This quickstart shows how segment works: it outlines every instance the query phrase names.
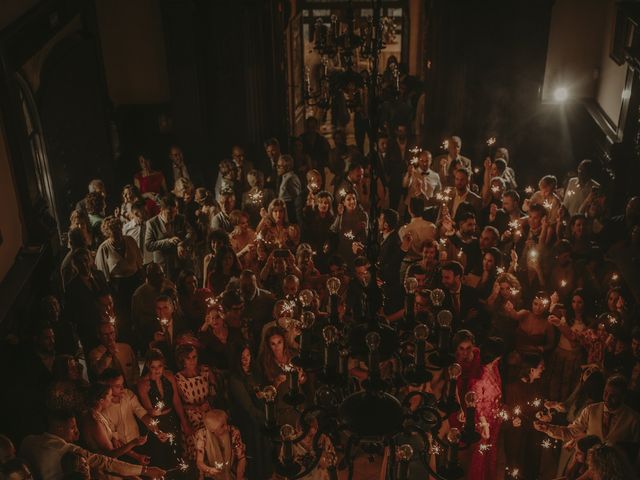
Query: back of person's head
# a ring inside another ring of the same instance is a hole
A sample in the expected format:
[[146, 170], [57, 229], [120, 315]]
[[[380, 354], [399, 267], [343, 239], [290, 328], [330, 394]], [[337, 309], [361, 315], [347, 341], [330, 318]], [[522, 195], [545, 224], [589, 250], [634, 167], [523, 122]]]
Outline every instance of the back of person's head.
[[424, 198], [420, 197], [412, 197], [409, 204], [410, 210], [411, 213], [416, 216], [421, 216], [423, 212], [425, 207], [425, 203]]
[[13, 458], [0, 466], [0, 479], [5, 480], [32, 480], [33, 476], [27, 463], [21, 459], [17, 458]]
[[15, 457], [16, 453], [15, 447], [13, 443], [6, 435], [0, 434], [0, 465], [4, 464]]
[[82, 231], [79, 227], [75, 227], [70, 229], [68, 233], [68, 241], [69, 247], [73, 250], [79, 248], [86, 247], [86, 241], [84, 235]]

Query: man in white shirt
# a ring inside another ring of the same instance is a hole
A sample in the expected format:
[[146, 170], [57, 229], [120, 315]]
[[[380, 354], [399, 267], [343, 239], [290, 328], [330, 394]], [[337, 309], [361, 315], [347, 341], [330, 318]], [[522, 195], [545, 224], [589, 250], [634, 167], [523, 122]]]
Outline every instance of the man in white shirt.
[[288, 155], [281, 155], [277, 161], [276, 165], [276, 169], [278, 176], [278, 198], [284, 201], [287, 207], [288, 218], [290, 222], [296, 222], [295, 201], [300, 194], [302, 189], [300, 179], [293, 170], [294, 166], [294, 161], [292, 157]]
[[68, 452], [75, 452], [85, 457], [90, 468], [99, 475], [107, 473], [111, 473], [122, 477], [139, 476], [154, 478], [161, 478], [166, 472], [160, 468], [137, 465], [87, 451], [74, 443], [79, 440], [79, 432], [75, 417], [69, 413], [60, 413], [49, 418], [49, 428], [47, 432], [37, 435], [29, 435], [23, 440], [20, 450], [20, 457], [27, 461], [33, 471], [34, 477], [38, 480], [60, 480], [64, 476], [61, 465], [61, 459]]
[[427, 150], [420, 152], [416, 165], [412, 162], [409, 166], [406, 174], [403, 179], [403, 187], [407, 189], [406, 203], [408, 206], [411, 198], [422, 196], [428, 200], [432, 198], [442, 189], [440, 177], [437, 173], [430, 169], [432, 161], [432, 153]]
[[416, 259], [422, 258], [422, 246], [425, 240], [432, 240], [436, 238], [437, 228], [433, 223], [422, 218], [422, 214], [424, 210], [425, 203], [423, 197], [413, 197], [409, 204], [409, 213], [411, 218], [410, 222], [399, 229], [400, 240], [404, 240], [408, 234], [411, 240], [410, 248], [406, 255]]
[[146, 210], [144, 202], [135, 202], [131, 208], [131, 213], [134, 218], [123, 225], [122, 230], [122, 235], [132, 237], [138, 246], [143, 256], [143, 264], [146, 265], [153, 261], [153, 256], [151, 252], [147, 251], [145, 247], [146, 217]]
[[578, 175], [569, 180], [564, 196], [563, 204], [571, 217], [580, 212], [580, 208], [592, 191], [600, 187], [599, 183], [592, 179], [593, 171], [593, 161], [586, 159], [580, 162], [577, 171]]
[[[154, 419], [140, 403], [136, 395], [129, 389], [125, 388], [122, 373], [110, 367], [100, 374], [99, 381], [109, 385], [112, 391], [112, 399], [110, 404], [103, 413], [119, 443], [126, 444], [140, 435], [137, 419], [145, 425], [152, 434], [164, 437], [162, 433], [154, 423]], [[148, 457], [132, 450], [128, 455], [139, 463], [144, 464], [150, 463]]]

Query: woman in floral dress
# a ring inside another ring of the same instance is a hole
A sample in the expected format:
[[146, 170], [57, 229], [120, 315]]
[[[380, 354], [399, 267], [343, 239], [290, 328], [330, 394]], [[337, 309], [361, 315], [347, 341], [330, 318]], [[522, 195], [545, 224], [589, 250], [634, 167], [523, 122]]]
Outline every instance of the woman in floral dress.
[[178, 363], [182, 366], [182, 370], [176, 374], [176, 380], [180, 396], [182, 400], [185, 412], [192, 429], [193, 434], [185, 435], [185, 441], [186, 457], [191, 460], [195, 460], [196, 455], [195, 446], [195, 433], [204, 426], [203, 422], [204, 414], [210, 410], [210, 405], [209, 401], [213, 390], [209, 387], [215, 383], [210, 381], [211, 373], [207, 365], [198, 365], [198, 356], [196, 347], [190, 343], [179, 346], [176, 352]]

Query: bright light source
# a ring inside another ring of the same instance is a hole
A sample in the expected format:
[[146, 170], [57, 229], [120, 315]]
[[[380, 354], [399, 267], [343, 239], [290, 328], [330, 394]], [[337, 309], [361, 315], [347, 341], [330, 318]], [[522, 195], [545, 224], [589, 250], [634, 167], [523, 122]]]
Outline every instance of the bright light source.
[[560, 102], [564, 102], [568, 99], [569, 93], [566, 87], [559, 87], [554, 90], [553, 95], [555, 101]]

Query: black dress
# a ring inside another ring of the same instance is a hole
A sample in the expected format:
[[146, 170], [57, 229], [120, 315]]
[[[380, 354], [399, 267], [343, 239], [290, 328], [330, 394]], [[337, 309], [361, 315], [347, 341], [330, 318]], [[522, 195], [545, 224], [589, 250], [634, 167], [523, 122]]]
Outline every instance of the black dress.
[[147, 443], [148, 449], [148, 454], [151, 458], [151, 464], [167, 470], [176, 468], [182, 456], [180, 423], [173, 402], [174, 389], [171, 382], [163, 375], [161, 379], [163, 394], [159, 391], [156, 381], [149, 380], [150, 387], [148, 395], [154, 409], [161, 401], [164, 405], [164, 409], [171, 409], [167, 414], [153, 417], [158, 421], [158, 427], [162, 432], [173, 435], [173, 439], [163, 443], [153, 434], [149, 434]]

